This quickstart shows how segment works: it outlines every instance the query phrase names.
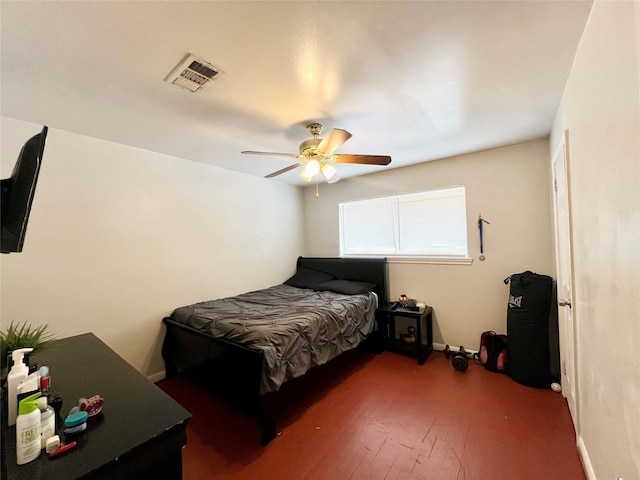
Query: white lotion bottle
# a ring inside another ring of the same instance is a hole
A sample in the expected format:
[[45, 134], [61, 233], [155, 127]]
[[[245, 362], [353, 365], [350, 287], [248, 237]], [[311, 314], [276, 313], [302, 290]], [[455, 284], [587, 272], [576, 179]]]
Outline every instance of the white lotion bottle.
[[39, 392], [39, 372], [34, 372], [30, 374], [18, 384], [16, 391], [17, 393], [18, 403], [23, 399], [32, 394]]
[[42, 394], [39, 392], [20, 401], [19, 406], [19, 413], [16, 423], [16, 457], [18, 465], [26, 464], [39, 456], [41, 452], [41, 436], [40, 432], [41, 416], [37, 399]]
[[7, 377], [8, 391], [8, 425], [11, 426], [15, 425], [18, 412], [17, 391], [18, 386], [28, 375], [28, 367], [24, 362], [24, 355], [33, 351], [32, 347], [13, 350], [12, 355], [13, 365]]

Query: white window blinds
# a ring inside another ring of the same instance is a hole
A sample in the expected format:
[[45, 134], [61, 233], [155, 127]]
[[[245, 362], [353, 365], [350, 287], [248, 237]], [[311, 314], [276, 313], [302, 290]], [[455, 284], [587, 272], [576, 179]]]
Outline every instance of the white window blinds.
[[465, 191], [463, 186], [455, 187], [404, 195], [390, 196], [368, 200], [340, 203], [339, 209], [341, 255], [367, 255], [439, 257], [467, 257], [467, 247]]

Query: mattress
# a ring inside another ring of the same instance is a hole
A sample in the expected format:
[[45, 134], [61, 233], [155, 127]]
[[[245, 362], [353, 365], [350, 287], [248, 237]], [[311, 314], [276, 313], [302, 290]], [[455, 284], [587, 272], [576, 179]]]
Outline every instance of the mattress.
[[350, 295], [326, 291], [316, 291], [283, 284], [222, 299], [212, 300], [178, 308], [171, 313], [171, 319], [213, 336], [264, 351], [264, 360], [260, 394], [278, 391], [284, 382], [303, 375], [311, 368], [325, 363], [344, 352], [356, 347], [375, 329], [375, 311], [378, 303], [376, 294], [372, 292]]

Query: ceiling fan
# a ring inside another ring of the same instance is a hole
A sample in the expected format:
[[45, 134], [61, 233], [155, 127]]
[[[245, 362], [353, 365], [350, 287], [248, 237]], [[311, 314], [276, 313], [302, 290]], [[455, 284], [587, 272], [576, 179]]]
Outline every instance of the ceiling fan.
[[348, 131], [333, 128], [324, 138], [318, 138], [324, 126], [319, 123], [311, 123], [306, 127], [314, 138], [303, 141], [299, 146], [299, 154], [250, 151], [242, 151], [241, 154], [282, 156], [297, 158], [301, 161], [265, 176], [265, 178], [271, 178], [299, 167], [304, 167], [300, 177], [309, 182], [320, 172], [328, 183], [334, 183], [341, 179], [332, 163], [379, 165], [388, 165], [391, 161], [391, 156], [352, 154], [334, 154], [333, 152], [352, 136]]

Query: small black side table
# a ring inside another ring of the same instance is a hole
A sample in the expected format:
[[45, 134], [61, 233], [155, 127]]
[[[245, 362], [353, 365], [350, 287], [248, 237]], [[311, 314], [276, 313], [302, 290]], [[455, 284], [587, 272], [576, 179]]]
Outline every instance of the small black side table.
[[[92, 333], [56, 340], [51, 346], [32, 355], [31, 362], [49, 366], [51, 378], [51, 391], [60, 393], [63, 399], [61, 413], [63, 417], [80, 398], [100, 394], [104, 399], [103, 412], [87, 421], [87, 430], [77, 437], [78, 446], [59, 457], [49, 458], [44, 451], [32, 462], [18, 466], [16, 462], [16, 428], [6, 426], [6, 419], [2, 418], [1, 477], [9, 480], [64, 479], [155, 479], [182, 479], [182, 449], [186, 444], [186, 424], [192, 415], [131, 366]], [[56, 421], [56, 431], [64, 442], [62, 419], [58, 417]]]
[[[378, 326], [382, 334], [384, 349], [416, 357], [418, 360], [418, 364], [422, 365], [428, 356], [433, 350], [432, 307], [428, 306], [422, 307], [418, 310], [411, 310], [400, 308], [391, 309], [391, 304], [384, 304], [378, 307], [376, 314]], [[408, 343], [401, 339], [396, 338], [396, 316], [411, 319], [416, 322], [416, 338], [414, 343]], [[423, 338], [423, 334], [426, 330], [426, 342]]]

